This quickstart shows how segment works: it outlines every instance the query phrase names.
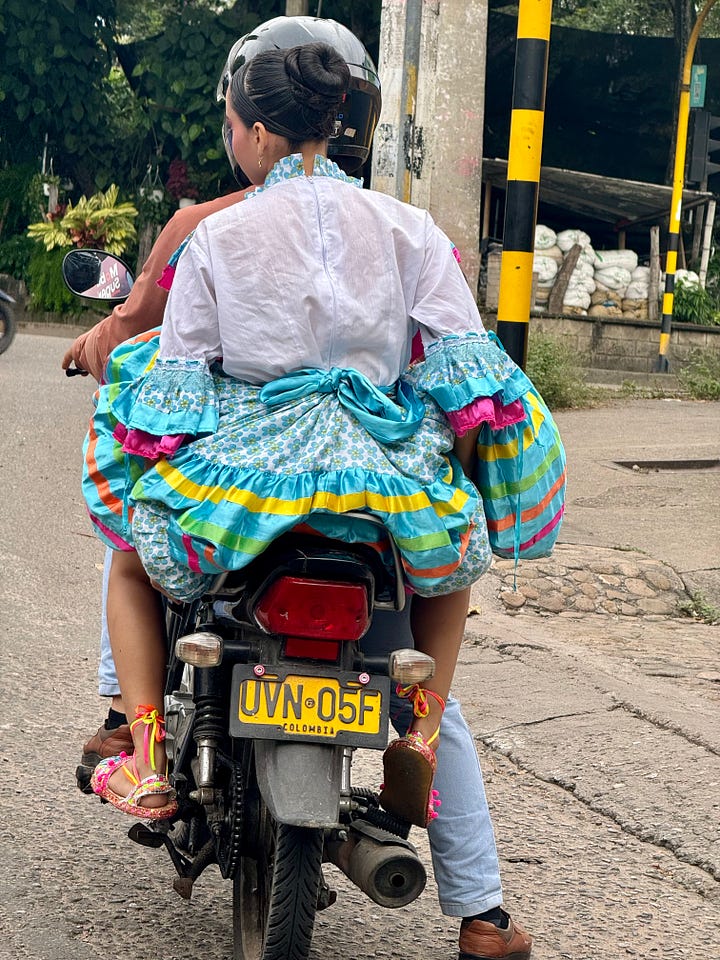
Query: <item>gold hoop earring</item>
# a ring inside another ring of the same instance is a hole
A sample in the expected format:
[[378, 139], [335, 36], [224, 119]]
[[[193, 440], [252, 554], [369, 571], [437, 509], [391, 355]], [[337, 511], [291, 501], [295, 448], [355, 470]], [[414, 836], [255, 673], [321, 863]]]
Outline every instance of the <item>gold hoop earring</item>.
[[263, 164], [263, 158], [261, 157], [259, 158], [258, 159], [258, 167], [261, 168], [262, 168]]

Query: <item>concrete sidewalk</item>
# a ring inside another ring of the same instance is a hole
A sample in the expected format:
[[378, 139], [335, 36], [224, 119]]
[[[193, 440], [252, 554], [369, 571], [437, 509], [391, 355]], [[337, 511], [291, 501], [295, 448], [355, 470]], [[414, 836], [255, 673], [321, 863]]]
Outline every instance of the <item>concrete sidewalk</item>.
[[[581, 569], [589, 575], [572, 580], [586, 599], [593, 599], [593, 586], [597, 592], [598, 604], [581, 603], [577, 612], [602, 611], [601, 601], [610, 599], [606, 612], [622, 613], [621, 606], [640, 601], [652, 601], [639, 611], [647, 615], [670, 613], [667, 604], [676, 607], [676, 599], [699, 592], [712, 604], [720, 608], [720, 403], [673, 400], [620, 400], [596, 409], [559, 412], [556, 417], [568, 455], [568, 485], [566, 514], [559, 542], [561, 546], [550, 563], [521, 564], [521, 577], [536, 578], [543, 570], [561, 577], [568, 588], [567, 569]], [[501, 564], [495, 570], [507, 583], [509, 573]]]
[[710, 960], [720, 954], [720, 628], [692, 618], [682, 608], [698, 590], [718, 609], [720, 602], [720, 403], [654, 400], [620, 401], [602, 408], [557, 414], [568, 457], [567, 515], [556, 551], [548, 560], [522, 562], [516, 572], [511, 562], [501, 561], [474, 587], [472, 608], [453, 686], [478, 745], [497, 835], [507, 907], [535, 935], [534, 960], [672, 956]]

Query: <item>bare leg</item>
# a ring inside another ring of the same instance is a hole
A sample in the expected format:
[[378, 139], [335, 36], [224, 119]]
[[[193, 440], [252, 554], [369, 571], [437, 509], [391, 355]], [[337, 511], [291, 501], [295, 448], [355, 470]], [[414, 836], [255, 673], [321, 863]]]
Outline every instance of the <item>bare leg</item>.
[[[437, 695], [439, 702], [431, 695], [421, 699], [417, 687], [407, 692], [414, 700], [414, 716], [409, 734], [390, 744], [383, 757], [384, 781], [379, 801], [386, 810], [419, 826], [427, 826], [438, 814], [434, 808], [440, 803], [432, 786], [436, 763], [435, 751], [438, 745], [437, 738], [445, 702], [448, 697], [464, 632], [470, 597], [470, 587], [458, 591], [433, 597], [414, 596], [411, 615], [411, 624], [415, 649], [435, 658], [435, 675], [421, 685], [424, 690]], [[456, 440], [454, 451], [466, 473], [471, 473], [478, 430]], [[417, 716], [426, 710], [426, 716]]]
[[[434, 677], [423, 683], [424, 688], [436, 692], [444, 701], [448, 697], [464, 632], [470, 598], [470, 587], [453, 593], [431, 597], [414, 596], [411, 615], [411, 628], [416, 649], [433, 657], [436, 664]], [[455, 437], [454, 452], [467, 476], [471, 477], [475, 459], [479, 428], [473, 428], [461, 437]], [[442, 713], [440, 705], [432, 698], [428, 698], [429, 714], [424, 718], [416, 718], [410, 728], [421, 733], [427, 739], [438, 729]]]
[[[137, 554], [133, 552], [115, 552], [112, 559], [107, 604], [108, 625], [112, 649], [123, 700], [130, 723], [134, 719], [137, 706], [152, 705], [162, 712], [165, 667], [166, 663], [161, 602], [157, 592], [153, 589]], [[142, 780], [152, 772], [152, 766], [145, 761], [143, 743], [146, 727], [138, 723], [133, 733], [136, 763]], [[111, 777], [110, 787], [123, 797], [128, 791], [131, 783], [121, 771]], [[163, 743], [155, 743], [155, 765], [158, 771], [164, 772], [166, 757]], [[162, 806], [168, 801], [164, 795], [145, 797], [141, 802], [145, 806]]]
[[[470, 596], [470, 588], [452, 593], [434, 597], [414, 596], [412, 605], [411, 627], [416, 649], [433, 657], [436, 664], [434, 677], [422, 684], [424, 688], [434, 691], [445, 701], [448, 697], [465, 627]], [[414, 719], [412, 729], [418, 731], [428, 738], [438, 729], [442, 712], [439, 704], [432, 698], [427, 698], [430, 711], [427, 717]]]
[[114, 695], [111, 699], [111, 708], [119, 713], [125, 713], [124, 705], [123, 703], [122, 696], [118, 695]]

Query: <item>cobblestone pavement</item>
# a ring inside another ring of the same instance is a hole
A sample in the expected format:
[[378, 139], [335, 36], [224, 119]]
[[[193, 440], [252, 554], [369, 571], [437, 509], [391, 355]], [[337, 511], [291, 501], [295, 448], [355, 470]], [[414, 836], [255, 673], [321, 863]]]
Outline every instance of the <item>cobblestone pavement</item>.
[[683, 606], [690, 602], [683, 580], [674, 569], [667, 564], [635, 551], [598, 547], [589, 548], [572, 544], [559, 544], [550, 558], [533, 561], [521, 561], [516, 568], [513, 560], [495, 560], [490, 576], [496, 581], [501, 603], [509, 613], [520, 610], [571, 617], [580, 617], [592, 613], [635, 618], [659, 618], [683, 616]]

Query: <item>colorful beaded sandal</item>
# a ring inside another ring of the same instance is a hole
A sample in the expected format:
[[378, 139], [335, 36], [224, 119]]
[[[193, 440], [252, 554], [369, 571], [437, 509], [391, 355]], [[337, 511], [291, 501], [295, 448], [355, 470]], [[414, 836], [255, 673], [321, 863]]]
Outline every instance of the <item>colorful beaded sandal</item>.
[[[411, 731], [388, 746], [383, 755], [384, 779], [379, 800], [385, 810], [417, 826], [425, 828], [439, 815], [435, 808], [441, 806], [438, 791], [432, 789], [437, 762], [433, 745], [438, 740], [440, 725], [427, 740], [419, 731]], [[397, 686], [397, 695], [412, 700], [414, 716], [420, 718], [428, 716], [430, 709], [427, 696], [432, 697], [444, 711], [446, 702], [435, 692], [415, 684], [405, 687]]]
[[[144, 738], [144, 760], [151, 765], [153, 772], [144, 779], [140, 778], [134, 754], [129, 757], [124, 751], [118, 756], [102, 760], [96, 767], [92, 775], [90, 784], [94, 792], [121, 811], [135, 817], [154, 820], [167, 819], [175, 814], [178, 807], [174, 791], [166, 774], [157, 772], [155, 761], [154, 744], [165, 739], [165, 733], [162, 727], [164, 719], [153, 706], [142, 705], [137, 708], [136, 718], [130, 725], [131, 732], [141, 723], [145, 725]], [[131, 785], [128, 794], [124, 797], [116, 793], [109, 785], [109, 779], [120, 770], [124, 773]], [[144, 807], [140, 802], [144, 797], [168, 794], [168, 803], [158, 807]]]

